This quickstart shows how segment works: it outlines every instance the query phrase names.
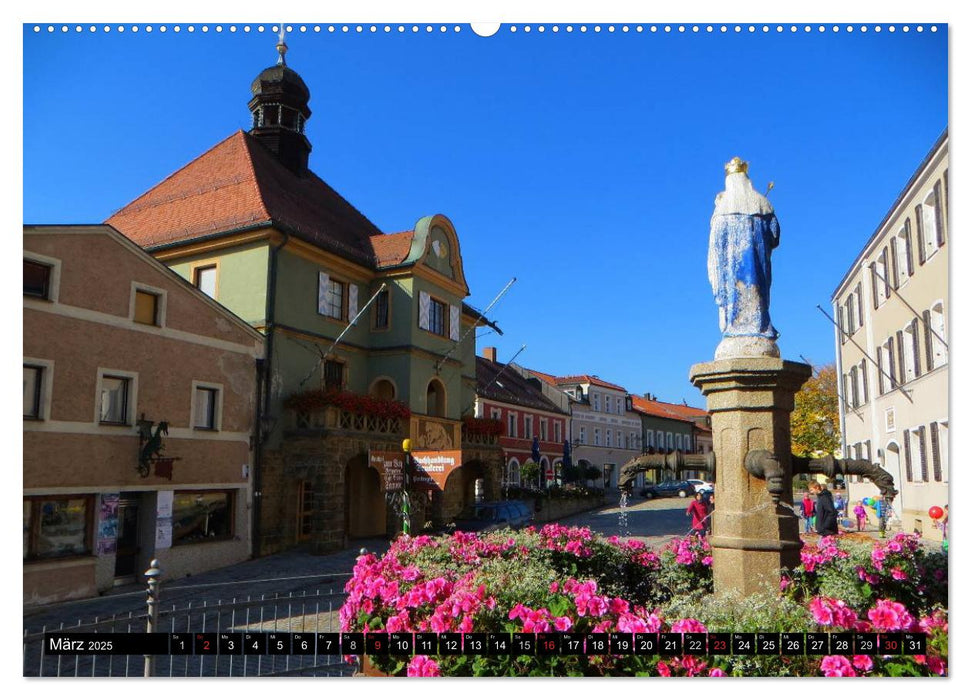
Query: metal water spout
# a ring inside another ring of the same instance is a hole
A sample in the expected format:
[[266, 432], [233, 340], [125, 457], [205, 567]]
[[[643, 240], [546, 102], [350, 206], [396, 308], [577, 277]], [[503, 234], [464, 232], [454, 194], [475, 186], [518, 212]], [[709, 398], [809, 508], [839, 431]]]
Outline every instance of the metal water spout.
[[823, 474], [832, 480], [836, 475], [853, 475], [866, 477], [876, 486], [887, 501], [891, 501], [899, 493], [895, 488], [893, 476], [882, 468], [879, 463], [873, 463], [867, 460], [837, 459], [831, 455], [818, 458], [792, 457], [793, 473]]
[[705, 471], [713, 478], [715, 471], [715, 455], [713, 451], [706, 454], [686, 454], [679, 451], [675, 451], [668, 454], [644, 454], [630, 460], [622, 466], [618, 480], [618, 487], [623, 491], [629, 494], [633, 488], [633, 483], [637, 474], [654, 469], [665, 469], [679, 474], [686, 469]]

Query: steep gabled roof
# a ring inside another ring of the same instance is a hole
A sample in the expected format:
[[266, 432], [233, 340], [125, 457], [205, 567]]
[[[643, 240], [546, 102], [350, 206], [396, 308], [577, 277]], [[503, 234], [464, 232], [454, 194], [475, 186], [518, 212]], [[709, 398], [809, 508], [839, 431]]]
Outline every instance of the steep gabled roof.
[[534, 385], [515, 368], [507, 369], [508, 365], [491, 361], [485, 358], [476, 356], [476, 394], [482, 398], [554, 413], [563, 414], [564, 412], [545, 396], [540, 388]]
[[150, 248], [186, 242], [208, 236], [270, 223], [316, 246], [369, 266], [375, 266], [375, 253], [371, 238], [383, 235], [378, 228], [327, 184], [308, 169], [299, 174], [287, 168], [256, 138], [242, 131], [237, 131], [114, 214], [106, 222], [143, 247]]
[[554, 381], [556, 385], [575, 384], [588, 384], [620, 391], [626, 393], [626, 389], [621, 386], [607, 382], [595, 376], [589, 375], [571, 375], [573, 376], [555, 377]]

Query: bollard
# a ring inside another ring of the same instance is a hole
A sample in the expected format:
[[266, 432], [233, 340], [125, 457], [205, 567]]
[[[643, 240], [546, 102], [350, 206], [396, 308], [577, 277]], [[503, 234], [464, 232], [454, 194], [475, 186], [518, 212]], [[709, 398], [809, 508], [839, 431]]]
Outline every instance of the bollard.
[[[160, 580], [162, 572], [158, 560], [154, 559], [150, 563], [150, 567], [144, 574], [147, 578], [148, 587], [147, 591], [148, 595], [147, 599], [148, 613], [146, 628], [146, 633], [153, 633], [157, 627], [158, 621]], [[153, 677], [155, 668], [155, 655], [145, 655], [144, 668], [144, 677]]]

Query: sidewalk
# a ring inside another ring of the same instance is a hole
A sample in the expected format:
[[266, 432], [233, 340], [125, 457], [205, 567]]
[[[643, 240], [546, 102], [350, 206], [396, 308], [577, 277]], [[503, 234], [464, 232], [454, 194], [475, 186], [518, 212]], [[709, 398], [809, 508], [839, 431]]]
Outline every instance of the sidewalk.
[[[348, 549], [328, 555], [314, 555], [300, 551], [291, 551], [239, 563], [231, 566], [176, 580], [167, 580], [164, 573], [165, 565], [164, 558], [160, 563], [162, 571], [160, 598], [162, 607], [197, 605], [244, 598], [320, 589], [330, 589], [341, 593], [362, 547], [372, 553], [384, 553], [389, 547], [388, 539], [369, 539], [354, 542]], [[140, 615], [146, 611], [146, 586], [143, 582], [114, 588], [99, 597], [23, 608], [23, 628], [34, 631], [64, 623], [68, 625], [116, 615]]]

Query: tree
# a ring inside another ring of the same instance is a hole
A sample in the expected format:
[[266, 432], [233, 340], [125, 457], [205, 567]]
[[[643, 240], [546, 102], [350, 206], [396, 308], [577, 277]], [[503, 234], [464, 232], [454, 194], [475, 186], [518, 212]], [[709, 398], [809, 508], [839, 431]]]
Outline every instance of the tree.
[[814, 369], [814, 373], [795, 396], [795, 405], [791, 417], [791, 443], [792, 453], [798, 456], [816, 456], [821, 453], [832, 454], [839, 448], [841, 438], [839, 426], [839, 408], [837, 388], [837, 375], [834, 363]]

